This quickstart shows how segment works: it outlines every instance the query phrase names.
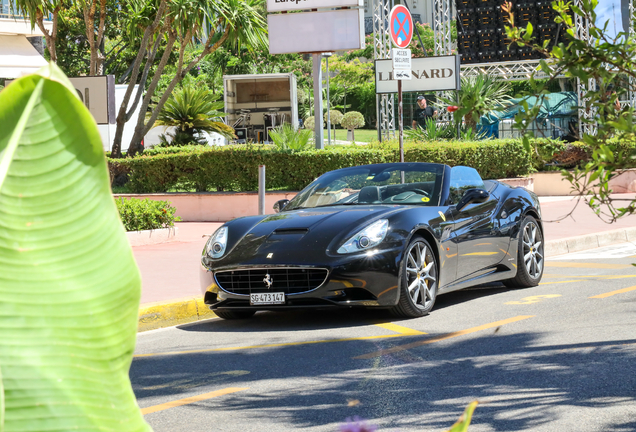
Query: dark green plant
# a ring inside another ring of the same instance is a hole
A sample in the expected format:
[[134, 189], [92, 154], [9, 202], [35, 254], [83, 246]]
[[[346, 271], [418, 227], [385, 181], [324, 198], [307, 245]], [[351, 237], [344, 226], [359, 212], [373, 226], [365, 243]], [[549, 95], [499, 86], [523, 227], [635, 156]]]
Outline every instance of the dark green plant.
[[[201, 132], [216, 132], [229, 139], [235, 138], [234, 129], [221, 121], [223, 102], [217, 100], [206, 87], [187, 84], [173, 92], [163, 107], [154, 125], [170, 127], [175, 126], [182, 135], [176, 144], [181, 145], [191, 142], [200, 143], [195, 136]], [[176, 138], [178, 134], [172, 134], [172, 139]]]
[[159, 137], [160, 142], [155, 147], [163, 148], [170, 147], [179, 147], [193, 145], [207, 145], [207, 141], [204, 137], [197, 135], [191, 135], [190, 133], [179, 130], [174, 130], [176, 131], [170, 133], [162, 134]]
[[143, 199], [130, 198], [126, 199], [122, 197], [115, 200], [120, 217], [126, 231], [135, 231], [150, 230], [173, 227], [175, 221], [180, 221], [181, 217], [175, 216], [176, 208], [172, 207], [169, 202], [151, 200], [147, 198]]
[[455, 122], [463, 122], [469, 128], [475, 129], [482, 116], [491, 111], [503, 108], [511, 98], [508, 94], [510, 86], [508, 82], [499, 80], [487, 75], [481, 73], [476, 76], [461, 77], [461, 90], [457, 90], [458, 103], [456, 99], [455, 92], [443, 95], [436, 104], [441, 109], [446, 109], [447, 106], [452, 106], [456, 105], [459, 107], [453, 114]]
[[[157, 151], [153, 156], [145, 155], [133, 158], [109, 160], [112, 173], [127, 173], [129, 180], [126, 186], [131, 193], [147, 193], [173, 191], [256, 191], [258, 184], [258, 165], [267, 165], [267, 187], [273, 189], [300, 190], [320, 175], [328, 171], [346, 167], [375, 163], [395, 162], [399, 160], [398, 141], [388, 141], [381, 144], [334, 146], [319, 151], [281, 152], [269, 146], [239, 145], [220, 147], [184, 147], [182, 151], [174, 152]], [[432, 162], [475, 167], [484, 178], [502, 178], [523, 176], [533, 172], [533, 155], [524, 149], [521, 139], [502, 139], [471, 142], [405, 142], [405, 157], [407, 161], [422, 162]]]
[[424, 141], [447, 140], [456, 137], [456, 129], [454, 125], [450, 123], [448, 124], [442, 124], [438, 125], [435, 120], [428, 118], [425, 123], [425, 127], [418, 126], [412, 129], [408, 129], [404, 131], [404, 138], [410, 141]]
[[[113, 157], [120, 157], [124, 124], [131, 119], [132, 113], [127, 110], [131, 101], [135, 108], [139, 102], [140, 111], [128, 151], [128, 155], [133, 156], [142, 150], [141, 143], [143, 138], [153, 126], [161, 110], [172, 92], [183, 79], [199, 62], [222, 46], [249, 46], [254, 47], [266, 44], [267, 36], [266, 23], [262, 15], [257, 11], [258, 0], [225, 0], [221, 1], [201, 0], [182, 0], [176, 1], [160, 0], [156, 2], [125, 2], [121, 5], [126, 8], [128, 38], [140, 41], [139, 53], [134, 62], [128, 87], [117, 115], [117, 126], [112, 151]], [[174, 76], [162, 93], [152, 111], [148, 111], [152, 98], [157, 96], [156, 92], [160, 78], [174, 50], [176, 56]], [[150, 69], [157, 55], [158, 47], [163, 40], [166, 44], [164, 54], [151, 75]], [[199, 44], [200, 52], [186, 63], [186, 47]], [[138, 90], [133, 88], [139, 83]]]
[[312, 134], [311, 130], [305, 129], [300, 129], [296, 130], [291, 124], [286, 123], [272, 130], [269, 135], [277, 149], [280, 151], [290, 151], [294, 152], [308, 150], [311, 146], [310, 139]]
[[485, 130], [479, 130], [477, 126], [473, 127], [469, 127], [463, 124], [460, 128], [460, 134], [459, 141], [472, 141], [485, 139], [489, 135]]

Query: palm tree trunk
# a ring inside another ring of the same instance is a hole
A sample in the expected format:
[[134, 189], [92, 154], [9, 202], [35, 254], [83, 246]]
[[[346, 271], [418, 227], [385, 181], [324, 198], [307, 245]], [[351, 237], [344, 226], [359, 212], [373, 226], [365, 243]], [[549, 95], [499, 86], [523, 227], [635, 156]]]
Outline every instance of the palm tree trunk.
[[[122, 158], [121, 145], [124, 126], [134, 111], [134, 106], [132, 110], [127, 112], [129, 102], [137, 80], [141, 63], [146, 54], [150, 38], [155, 32], [159, 26], [166, 7], [167, 0], [162, 0], [159, 6], [155, 19], [151, 25], [145, 29], [143, 38], [141, 42], [139, 51], [135, 60], [130, 81], [123, 100], [118, 112], [116, 133], [111, 152], [111, 157], [116, 158]], [[143, 81], [138, 89], [138, 94], [143, 91], [145, 83]], [[161, 39], [161, 35], [157, 35], [157, 40]], [[149, 59], [150, 64], [153, 61]]]

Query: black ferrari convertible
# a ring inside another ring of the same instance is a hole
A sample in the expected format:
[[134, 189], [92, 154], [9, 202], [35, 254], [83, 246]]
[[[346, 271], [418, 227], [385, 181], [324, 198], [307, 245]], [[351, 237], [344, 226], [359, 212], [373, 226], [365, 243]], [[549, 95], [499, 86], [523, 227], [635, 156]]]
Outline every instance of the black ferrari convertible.
[[524, 188], [512, 187], [494, 180], [483, 181], [474, 168], [426, 163], [388, 163], [339, 169], [322, 175], [292, 199], [276, 202], [274, 215], [243, 217], [224, 224], [207, 241], [201, 259], [201, 284], [205, 302], [219, 317], [227, 319], [247, 318], [259, 310], [281, 310], [293, 308], [358, 307], [387, 308], [401, 317], [421, 317], [432, 311], [437, 295], [487, 282], [500, 281], [509, 286], [522, 287], [536, 286], [543, 276], [544, 248], [540, 206], [537, 196]]

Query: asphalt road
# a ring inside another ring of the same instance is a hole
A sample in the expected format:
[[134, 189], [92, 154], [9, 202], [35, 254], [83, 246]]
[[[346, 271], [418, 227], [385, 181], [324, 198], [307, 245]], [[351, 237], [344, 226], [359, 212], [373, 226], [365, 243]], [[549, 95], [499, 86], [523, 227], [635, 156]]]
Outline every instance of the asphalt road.
[[471, 400], [480, 400], [469, 431], [636, 431], [636, 266], [636, 246], [630, 243], [548, 259], [542, 285], [528, 289], [509, 289], [497, 283], [440, 296], [432, 313], [425, 318], [399, 321], [378, 311], [295, 312], [291, 313], [262, 312], [245, 321], [212, 320], [139, 334], [137, 349], [129, 375], [147, 422], [158, 432], [257, 431], [277, 432], [294, 430], [336, 432], [347, 417], [358, 416], [379, 427], [378, 431], [441, 431], [451, 426]]

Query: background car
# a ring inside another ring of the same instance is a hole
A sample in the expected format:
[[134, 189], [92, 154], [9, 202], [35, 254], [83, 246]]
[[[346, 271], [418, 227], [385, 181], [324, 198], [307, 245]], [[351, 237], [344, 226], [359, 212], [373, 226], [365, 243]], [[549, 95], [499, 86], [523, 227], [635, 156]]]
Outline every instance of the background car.
[[387, 308], [400, 317], [421, 317], [430, 312], [439, 294], [487, 282], [500, 281], [510, 286], [528, 287], [538, 285], [543, 273], [543, 234], [539, 201], [535, 194], [523, 188], [509, 186], [494, 180], [483, 181], [474, 168], [424, 163], [390, 163], [346, 168], [326, 173], [310, 184], [290, 201], [283, 200], [276, 203], [277, 214], [238, 218], [223, 225], [207, 241], [201, 257], [201, 285], [205, 302], [219, 317], [227, 319], [247, 318], [259, 310], [281, 310], [293, 308], [360, 307]]

